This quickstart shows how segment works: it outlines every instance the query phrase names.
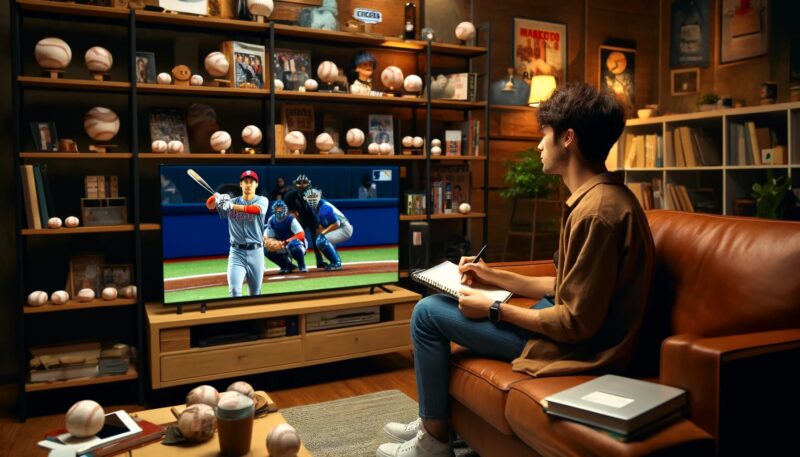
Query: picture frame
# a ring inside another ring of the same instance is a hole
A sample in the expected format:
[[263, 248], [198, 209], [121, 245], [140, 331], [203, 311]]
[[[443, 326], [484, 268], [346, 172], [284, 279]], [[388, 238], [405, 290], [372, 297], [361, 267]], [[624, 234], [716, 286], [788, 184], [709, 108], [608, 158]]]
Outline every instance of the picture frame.
[[670, 59], [670, 68], [698, 67], [707, 68], [710, 62], [711, 36], [712, 25], [711, 20], [711, 0], [675, 0], [671, 5]]
[[721, 0], [720, 9], [720, 65], [768, 54], [769, 20], [769, 0], [752, 0], [745, 2], [738, 0]]
[[393, 116], [388, 114], [370, 114], [368, 117], [368, 128], [370, 139], [370, 141], [378, 144], [389, 143], [394, 150], [394, 133]]
[[557, 84], [567, 81], [568, 50], [567, 33], [567, 25], [563, 23], [544, 21], [526, 18], [514, 17], [513, 22], [512, 61], [516, 76], [520, 76], [528, 85], [534, 75], [551, 75], [556, 77]]
[[58, 138], [55, 123], [50, 121], [35, 121], [30, 123], [31, 129], [36, 151], [41, 152], [51, 152], [58, 151]]
[[225, 41], [223, 44], [223, 51], [230, 64], [227, 78], [231, 81], [232, 87], [238, 88], [265, 89], [266, 73], [265, 65], [267, 61], [265, 46], [237, 41]]
[[208, 13], [208, 0], [158, 0], [158, 6], [162, 7], [164, 10], [181, 13], [186, 13], [201, 16], [206, 16]]
[[311, 56], [309, 51], [305, 50], [279, 49], [275, 49], [275, 53], [273, 56], [273, 74], [275, 79], [279, 79], [284, 85], [284, 90], [289, 90], [298, 91], [304, 84], [307, 79], [311, 78], [313, 69], [311, 67]]
[[190, 153], [190, 146], [188, 133], [184, 113], [182, 110], [170, 108], [154, 108], [150, 110], [149, 118], [149, 122], [151, 141], [162, 140], [168, 142], [174, 140], [181, 141], [184, 146], [184, 153]]
[[281, 119], [285, 130], [284, 135], [291, 131], [295, 130], [303, 132], [306, 135], [307, 143], [314, 140], [312, 136], [316, 132], [315, 123], [315, 115], [313, 106], [309, 104], [281, 104]]
[[598, 51], [598, 57], [599, 72], [598, 87], [611, 90], [624, 107], [629, 118], [635, 110], [635, 94], [636, 88], [635, 73], [636, 53], [635, 49], [601, 45]]
[[86, 288], [91, 289], [95, 292], [95, 296], [99, 297], [101, 293], [103, 284], [102, 269], [104, 262], [104, 256], [100, 254], [86, 254], [71, 257], [69, 263], [69, 272], [68, 291], [71, 297], [75, 297], [80, 290]]
[[699, 92], [700, 80], [700, 67], [695, 67], [693, 68], [670, 70], [670, 95], [674, 96], [689, 95]]
[[118, 291], [127, 286], [133, 284], [133, 264], [106, 264], [102, 266], [102, 277], [103, 287], [115, 287]]
[[136, 83], [156, 83], [156, 65], [155, 54], [152, 52], [140, 52], [136, 51]]
[[412, 216], [421, 215], [425, 215], [426, 203], [426, 195], [422, 192], [418, 192], [410, 191], [406, 193], [406, 215]]

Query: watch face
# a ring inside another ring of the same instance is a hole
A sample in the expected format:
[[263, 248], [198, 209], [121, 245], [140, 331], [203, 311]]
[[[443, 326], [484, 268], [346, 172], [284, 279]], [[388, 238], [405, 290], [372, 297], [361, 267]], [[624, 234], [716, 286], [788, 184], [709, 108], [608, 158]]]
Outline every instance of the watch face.
[[489, 317], [491, 321], [498, 322], [500, 319], [500, 302], [496, 301], [490, 306], [489, 313]]

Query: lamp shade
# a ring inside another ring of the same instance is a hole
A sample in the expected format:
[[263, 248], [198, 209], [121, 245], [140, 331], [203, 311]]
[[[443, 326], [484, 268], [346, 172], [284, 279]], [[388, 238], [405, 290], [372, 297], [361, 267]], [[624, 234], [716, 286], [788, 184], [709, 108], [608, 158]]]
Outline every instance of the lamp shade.
[[537, 75], [532, 78], [531, 84], [531, 88], [528, 102], [530, 106], [536, 107], [542, 102], [548, 99], [552, 93], [556, 88], [556, 80], [554, 76], [550, 75]]

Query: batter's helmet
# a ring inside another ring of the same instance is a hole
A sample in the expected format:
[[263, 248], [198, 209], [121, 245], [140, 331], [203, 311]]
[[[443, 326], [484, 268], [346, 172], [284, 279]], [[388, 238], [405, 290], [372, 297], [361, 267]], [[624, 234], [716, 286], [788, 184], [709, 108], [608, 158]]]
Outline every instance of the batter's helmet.
[[309, 188], [305, 193], [303, 197], [306, 202], [313, 208], [315, 209], [317, 208], [322, 197], [322, 190], [315, 188]]
[[288, 212], [288, 208], [286, 204], [283, 200], [276, 200], [272, 206], [272, 210], [275, 217], [280, 221], [286, 218]]
[[295, 179], [293, 183], [296, 185], [301, 184], [299, 185], [311, 186], [311, 180], [304, 174], [299, 174]]

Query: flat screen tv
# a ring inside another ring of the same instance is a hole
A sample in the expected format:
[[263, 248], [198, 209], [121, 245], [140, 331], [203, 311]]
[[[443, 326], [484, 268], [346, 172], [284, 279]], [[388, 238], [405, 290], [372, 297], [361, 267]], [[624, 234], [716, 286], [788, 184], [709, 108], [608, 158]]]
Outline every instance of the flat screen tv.
[[[376, 166], [353, 166], [177, 165], [161, 165], [160, 170], [164, 304], [203, 303], [240, 297], [263, 296], [387, 284], [398, 282], [399, 190], [399, 175], [396, 167]], [[279, 242], [264, 242], [265, 237]], [[191, 177], [190, 170], [201, 179]]]

